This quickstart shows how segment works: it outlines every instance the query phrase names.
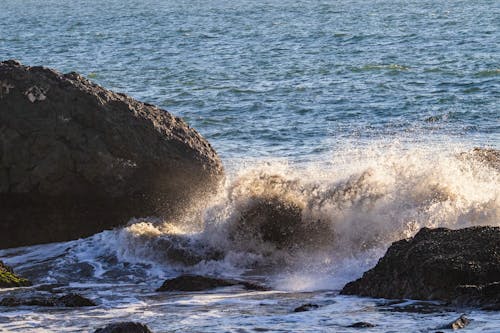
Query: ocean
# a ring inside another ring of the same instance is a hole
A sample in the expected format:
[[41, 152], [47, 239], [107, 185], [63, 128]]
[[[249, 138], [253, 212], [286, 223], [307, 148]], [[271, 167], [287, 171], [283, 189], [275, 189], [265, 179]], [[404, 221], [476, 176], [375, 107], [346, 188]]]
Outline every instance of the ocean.
[[[468, 309], [442, 309], [427, 313], [401, 311], [400, 306], [413, 303], [408, 299], [394, 305], [386, 300], [337, 295], [342, 286], [375, 265], [393, 241], [414, 235], [422, 226], [458, 228], [476, 225], [500, 225], [500, 170], [460, 157], [474, 147], [500, 148], [500, 2], [492, 0], [465, 1], [313, 0], [198, 1], [146, 0], [70, 1], [7, 0], [0, 3], [0, 60], [16, 59], [27, 65], [43, 65], [64, 72], [76, 71], [107, 88], [159, 106], [184, 119], [210, 142], [222, 159], [227, 175], [224, 188], [212, 197], [204, 198], [175, 221], [136, 217], [126, 226], [74, 241], [0, 250], [0, 258], [45, 291], [76, 292], [95, 300], [99, 306], [88, 309], [1, 308], [0, 332], [92, 332], [110, 322], [134, 320], [147, 324], [154, 332], [358, 332], [348, 325], [362, 320], [377, 325], [363, 332], [432, 332], [464, 313], [473, 320], [464, 332], [500, 332], [500, 313]], [[277, 249], [256, 236], [228, 237], [249, 199], [256, 196], [278, 198], [302, 208], [303, 221], [321, 221], [320, 233], [306, 229], [292, 248]], [[247, 279], [267, 285], [272, 291], [251, 292], [235, 287], [195, 293], [155, 293], [165, 279], [183, 273], [192, 273]], [[194, 262], [182, 262], [168, 255], [172, 246], [201, 259]], [[321, 305], [313, 311], [294, 313], [292, 309], [307, 302]], [[25, 292], [16, 289], [0, 291], [1, 296]]]

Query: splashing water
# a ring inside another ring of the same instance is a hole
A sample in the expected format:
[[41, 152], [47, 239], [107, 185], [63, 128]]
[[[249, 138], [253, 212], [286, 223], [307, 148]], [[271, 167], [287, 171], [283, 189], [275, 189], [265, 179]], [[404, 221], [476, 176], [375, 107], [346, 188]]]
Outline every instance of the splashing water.
[[[65, 255], [58, 259], [60, 266], [67, 267], [70, 257], [75, 263], [90, 262], [89, 275], [102, 279], [108, 276], [117, 278], [117, 263], [145, 268], [140, 275], [157, 273], [161, 276], [173, 271], [225, 275], [249, 275], [262, 277], [278, 288], [298, 290], [331, 289], [340, 288], [342, 284], [357, 277], [380, 257], [391, 242], [411, 236], [423, 227], [438, 227], [459, 228], [474, 225], [499, 225], [500, 205], [499, 189], [500, 177], [499, 169], [472, 154], [462, 154], [464, 147], [403, 147], [396, 144], [382, 148], [347, 149], [334, 155], [328, 162], [310, 164], [292, 165], [282, 161], [266, 161], [250, 169], [234, 170], [221, 191], [178, 221], [143, 219], [132, 220], [127, 227], [101, 233], [86, 239], [67, 243]], [[26, 257], [11, 258], [9, 262], [22, 261]], [[58, 269], [56, 275], [70, 273]], [[311, 278], [319, 284], [311, 284]]]

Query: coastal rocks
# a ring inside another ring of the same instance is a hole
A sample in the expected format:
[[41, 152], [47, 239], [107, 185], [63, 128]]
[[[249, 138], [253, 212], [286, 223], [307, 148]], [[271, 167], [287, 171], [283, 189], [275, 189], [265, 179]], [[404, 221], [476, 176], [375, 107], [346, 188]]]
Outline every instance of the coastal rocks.
[[0, 288], [10, 288], [15, 287], [30, 286], [31, 282], [28, 280], [24, 278], [17, 276], [11, 268], [3, 263], [4, 262], [0, 261]]
[[404, 298], [427, 300], [443, 300], [458, 306], [476, 306], [488, 309], [500, 309], [500, 227], [471, 227], [458, 230], [452, 230], [444, 228], [431, 229], [425, 228], [421, 229], [413, 238], [401, 240], [392, 244], [383, 258], [381, 258], [375, 267], [368, 271], [359, 279], [349, 283], [342, 289], [341, 294], [348, 295], [354, 295], [395, 299]]
[[136, 322], [121, 322], [119, 323], [115, 323], [105, 326], [107, 327], [97, 329], [94, 333], [153, 333], [146, 325]]
[[0, 306], [6, 306], [10, 307], [19, 306], [33, 306], [56, 307], [81, 307], [96, 306], [95, 302], [80, 295], [72, 293], [59, 297], [42, 297], [24, 298], [20, 298], [8, 297], [0, 300]]
[[319, 305], [310, 303], [306, 303], [308, 304], [304, 304], [296, 308], [295, 308], [293, 312], [303, 312], [313, 310], [319, 308]]
[[264, 291], [268, 289], [264, 287], [251, 282], [227, 279], [207, 277], [198, 275], [189, 275], [182, 275], [175, 278], [166, 280], [161, 287], [156, 290], [159, 291], [188, 291], [186, 292], [211, 290], [216, 288], [240, 285], [249, 290], [255, 290]]
[[264, 173], [252, 174], [240, 178], [230, 191], [230, 196], [233, 200], [234, 212], [229, 219], [230, 223], [227, 233], [237, 246], [258, 249], [271, 246], [277, 249], [284, 249], [288, 251], [299, 250], [310, 250], [321, 249], [333, 241], [333, 234], [330, 223], [314, 216], [309, 216], [306, 211], [309, 204], [307, 198], [315, 189], [309, 187], [296, 180], [291, 180], [280, 175]]
[[191, 206], [196, 197], [205, 195], [216, 188], [223, 176], [223, 169], [219, 158], [208, 142], [182, 120], [155, 106], [137, 101], [123, 94], [112, 92], [92, 83], [76, 73], [62, 74], [48, 68], [23, 66], [18, 61], [0, 61], [0, 203], [0, 248], [4, 248], [74, 239], [88, 236], [106, 229], [125, 224], [130, 218], [147, 216], [172, 217], [183, 209]]

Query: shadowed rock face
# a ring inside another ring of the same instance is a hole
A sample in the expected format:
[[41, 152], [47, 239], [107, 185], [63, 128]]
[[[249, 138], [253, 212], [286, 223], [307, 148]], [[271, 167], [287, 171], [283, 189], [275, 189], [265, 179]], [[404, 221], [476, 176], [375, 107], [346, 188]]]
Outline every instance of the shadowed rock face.
[[209, 143], [182, 120], [152, 105], [139, 102], [125, 95], [112, 92], [92, 83], [76, 73], [64, 74], [42, 67], [26, 67], [15, 61], [0, 62], [0, 203], [0, 248], [67, 240], [83, 237], [126, 223], [129, 218], [144, 216], [170, 216], [187, 205], [194, 196], [203, 195], [216, 187], [223, 175], [221, 162]]
[[392, 244], [385, 255], [374, 268], [368, 271], [359, 279], [346, 285], [340, 293], [344, 294], [386, 298], [406, 298], [428, 300], [445, 300], [457, 305], [477, 306], [488, 309], [500, 309], [500, 227], [472, 227], [458, 230], [451, 230], [443, 228], [433, 229], [423, 228], [412, 238], [399, 241]]

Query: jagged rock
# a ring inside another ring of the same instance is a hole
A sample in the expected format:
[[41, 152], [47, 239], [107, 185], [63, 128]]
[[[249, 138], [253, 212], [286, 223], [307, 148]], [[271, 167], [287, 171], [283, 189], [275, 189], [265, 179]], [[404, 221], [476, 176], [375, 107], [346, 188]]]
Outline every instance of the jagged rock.
[[453, 329], [453, 330], [465, 328], [470, 322], [470, 321], [465, 315], [461, 315], [459, 318], [444, 326], [439, 329]]
[[12, 60], [0, 62], [0, 203], [0, 248], [74, 239], [88, 236], [100, 231], [124, 224], [132, 217], [157, 216], [172, 216], [190, 204], [194, 198], [215, 189], [224, 174], [219, 158], [208, 142], [182, 120], [152, 105], [139, 102], [123, 94], [111, 92], [89, 81], [76, 73], [62, 74], [44, 67], [29, 67]]
[[6, 306], [10, 307], [19, 306], [41, 306], [52, 307], [56, 306], [61, 307], [79, 307], [96, 306], [96, 303], [89, 299], [77, 294], [72, 293], [59, 297], [43, 297], [23, 298], [7, 297], [0, 300], [0, 306]]
[[353, 328], [371, 328], [377, 326], [368, 322], [356, 322], [346, 327]]
[[304, 304], [294, 309], [294, 312], [303, 312], [308, 311], [319, 308], [319, 305], [310, 303], [306, 303], [308, 304]]
[[134, 322], [121, 322], [119, 323], [115, 323], [105, 326], [107, 327], [97, 329], [94, 333], [153, 333], [146, 325], [140, 323]]
[[229, 279], [215, 278], [196, 275], [182, 275], [175, 278], [166, 280], [161, 287], [156, 290], [159, 291], [203, 291], [223, 287], [239, 285], [243, 286], [245, 289], [262, 291], [267, 290], [267, 288], [251, 282]]
[[366, 296], [381, 298], [405, 298], [427, 300], [443, 300], [459, 306], [476, 306], [488, 309], [500, 309], [500, 227], [472, 227], [458, 230], [453, 230], [442, 228], [434, 229], [422, 228], [413, 238], [401, 240], [392, 244], [385, 255], [379, 261], [375, 267], [367, 272], [358, 280], [349, 283], [342, 289], [341, 294]]
[[0, 288], [20, 287], [25, 286], [30, 286], [31, 282], [28, 280], [24, 278], [22, 278], [16, 275], [12, 269], [1, 261], [0, 262]]

